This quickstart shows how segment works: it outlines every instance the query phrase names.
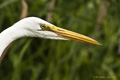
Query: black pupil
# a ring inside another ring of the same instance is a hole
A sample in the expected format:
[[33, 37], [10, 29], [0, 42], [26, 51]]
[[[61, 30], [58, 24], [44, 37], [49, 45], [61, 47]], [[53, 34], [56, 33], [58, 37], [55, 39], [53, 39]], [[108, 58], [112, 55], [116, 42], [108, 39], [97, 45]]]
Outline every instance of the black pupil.
[[45, 28], [44, 24], [42, 27]]

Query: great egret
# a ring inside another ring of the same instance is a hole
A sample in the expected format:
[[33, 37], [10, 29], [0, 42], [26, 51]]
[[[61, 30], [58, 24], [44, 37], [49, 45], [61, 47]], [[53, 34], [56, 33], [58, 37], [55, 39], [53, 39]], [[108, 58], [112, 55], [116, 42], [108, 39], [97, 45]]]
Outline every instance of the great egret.
[[68, 40], [75, 40], [77, 41], [89, 43], [97, 45], [101, 45], [100, 43], [93, 39], [88, 37], [74, 32], [64, 29], [57, 27], [50, 23], [39, 18], [35, 17], [27, 17], [29, 18], [25, 18], [19, 21], [12, 26], [8, 28], [2, 32], [0, 34], [0, 58], [5, 48], [13, 41], [19, 38], [24, 37], [35, 37], [44, 38], [53, 39]]

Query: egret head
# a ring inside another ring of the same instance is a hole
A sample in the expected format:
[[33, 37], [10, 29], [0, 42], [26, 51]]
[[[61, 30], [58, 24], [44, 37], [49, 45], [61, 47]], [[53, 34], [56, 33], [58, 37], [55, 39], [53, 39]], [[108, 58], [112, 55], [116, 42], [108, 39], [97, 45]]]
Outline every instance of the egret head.
[[3, 53], [3, 57], [1, 57], [3, 52], [8, 45], [15, 40], [19, 38], [27, 36], [28, 37], [37, 37], [41, 38], [54, 39], [69, 40], [73, 40], [83, 42], [89, 43], [97, 45], [101, 45], [100, 43], [93, 39], [88, 37], [81, 34], [76, 33], [65, 29], [60, 28], [52, 24], [50, 24], [50, 23], [39, 18], [33, 17], [31, 17], [23, 19], [16, 23], [12, 26], [6, 29], [0, 33], [0, 63], [1, 61], [4, 56], [4, 55]]
[[27, 32], [25, 35], [31, 37], [37, 37], [50, 39], [54, 39], [69, 40], [73, 40], [83, 42], [94, 44], [98, 45], [102, 45], [100, 43], [93, 39], [78, 33], [73, 32], [65, 29], [60, 28], [50, 23], [39, 18], [33, 17], [28, 17], [30, 18], [26, 18], [18, 22], [20, 23], [24, 25], [24, 26], [19, 27], [22, 28]]

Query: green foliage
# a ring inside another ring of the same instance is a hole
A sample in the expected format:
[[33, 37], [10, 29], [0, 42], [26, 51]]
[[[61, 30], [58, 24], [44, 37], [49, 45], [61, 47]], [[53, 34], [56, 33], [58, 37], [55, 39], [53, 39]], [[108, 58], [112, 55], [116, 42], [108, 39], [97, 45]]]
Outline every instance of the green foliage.
[[[98, 31], [96, 31], [96, 27], [98, 15], [100, 10], [100, 6], [103, 2], [105, 0], [57, 0], [55, 6], [54, 10], [52, 11], [53, 15], [52, 16], [51, 23], [55, 24], [57, 26], [65, 28], [85, 35], [90, 36], [99, 41], [104, 45], [100, 46], [92, 45], [89, 44], [72, 41], [49, 40], [45, 39], [31, 38], [22, 38], [13, 42], [3, 61], [0, 65], [0, 80], [105, 80], [103, 79], [110, 80], [120, 80], [120, 55], [117, 53], [118, 49], [118, 39], [120, 35], [120, 2], [117, 0], [112, 0], [107, 2], [109, 2], [109, 6], [106, 11], [106, 14], [101, 22], [99, 27], [100, 27]], [[21, 11], [21, 4], [20, 0], [1, 0], [0, 3], [0, 31], [2, 31], [10, 26], [16, 22], [20, 19]], [[29, 7], [28, 12], [28, 16], [35, 16], [40, 18], [45, 19], [47, 14], [49, 11], [49, 7], [50, 1], [48, 0], [27, 0], [27, 2]]]

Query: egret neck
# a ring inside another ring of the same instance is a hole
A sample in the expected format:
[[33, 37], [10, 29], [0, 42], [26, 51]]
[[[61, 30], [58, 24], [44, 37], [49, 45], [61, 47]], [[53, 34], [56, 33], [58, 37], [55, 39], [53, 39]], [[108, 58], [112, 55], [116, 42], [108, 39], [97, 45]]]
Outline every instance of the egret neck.
[[[0, 34], [0, 58], [2, 54], [6, 47], [13, 41], [19, 38], [24, 36], [24, 33], [20, 30], [16, 29], [14, 25], [13, 26], [8, 28], [2, 32]], [[19, 33], [19, 34], [18, 35], [18, 33]]]

